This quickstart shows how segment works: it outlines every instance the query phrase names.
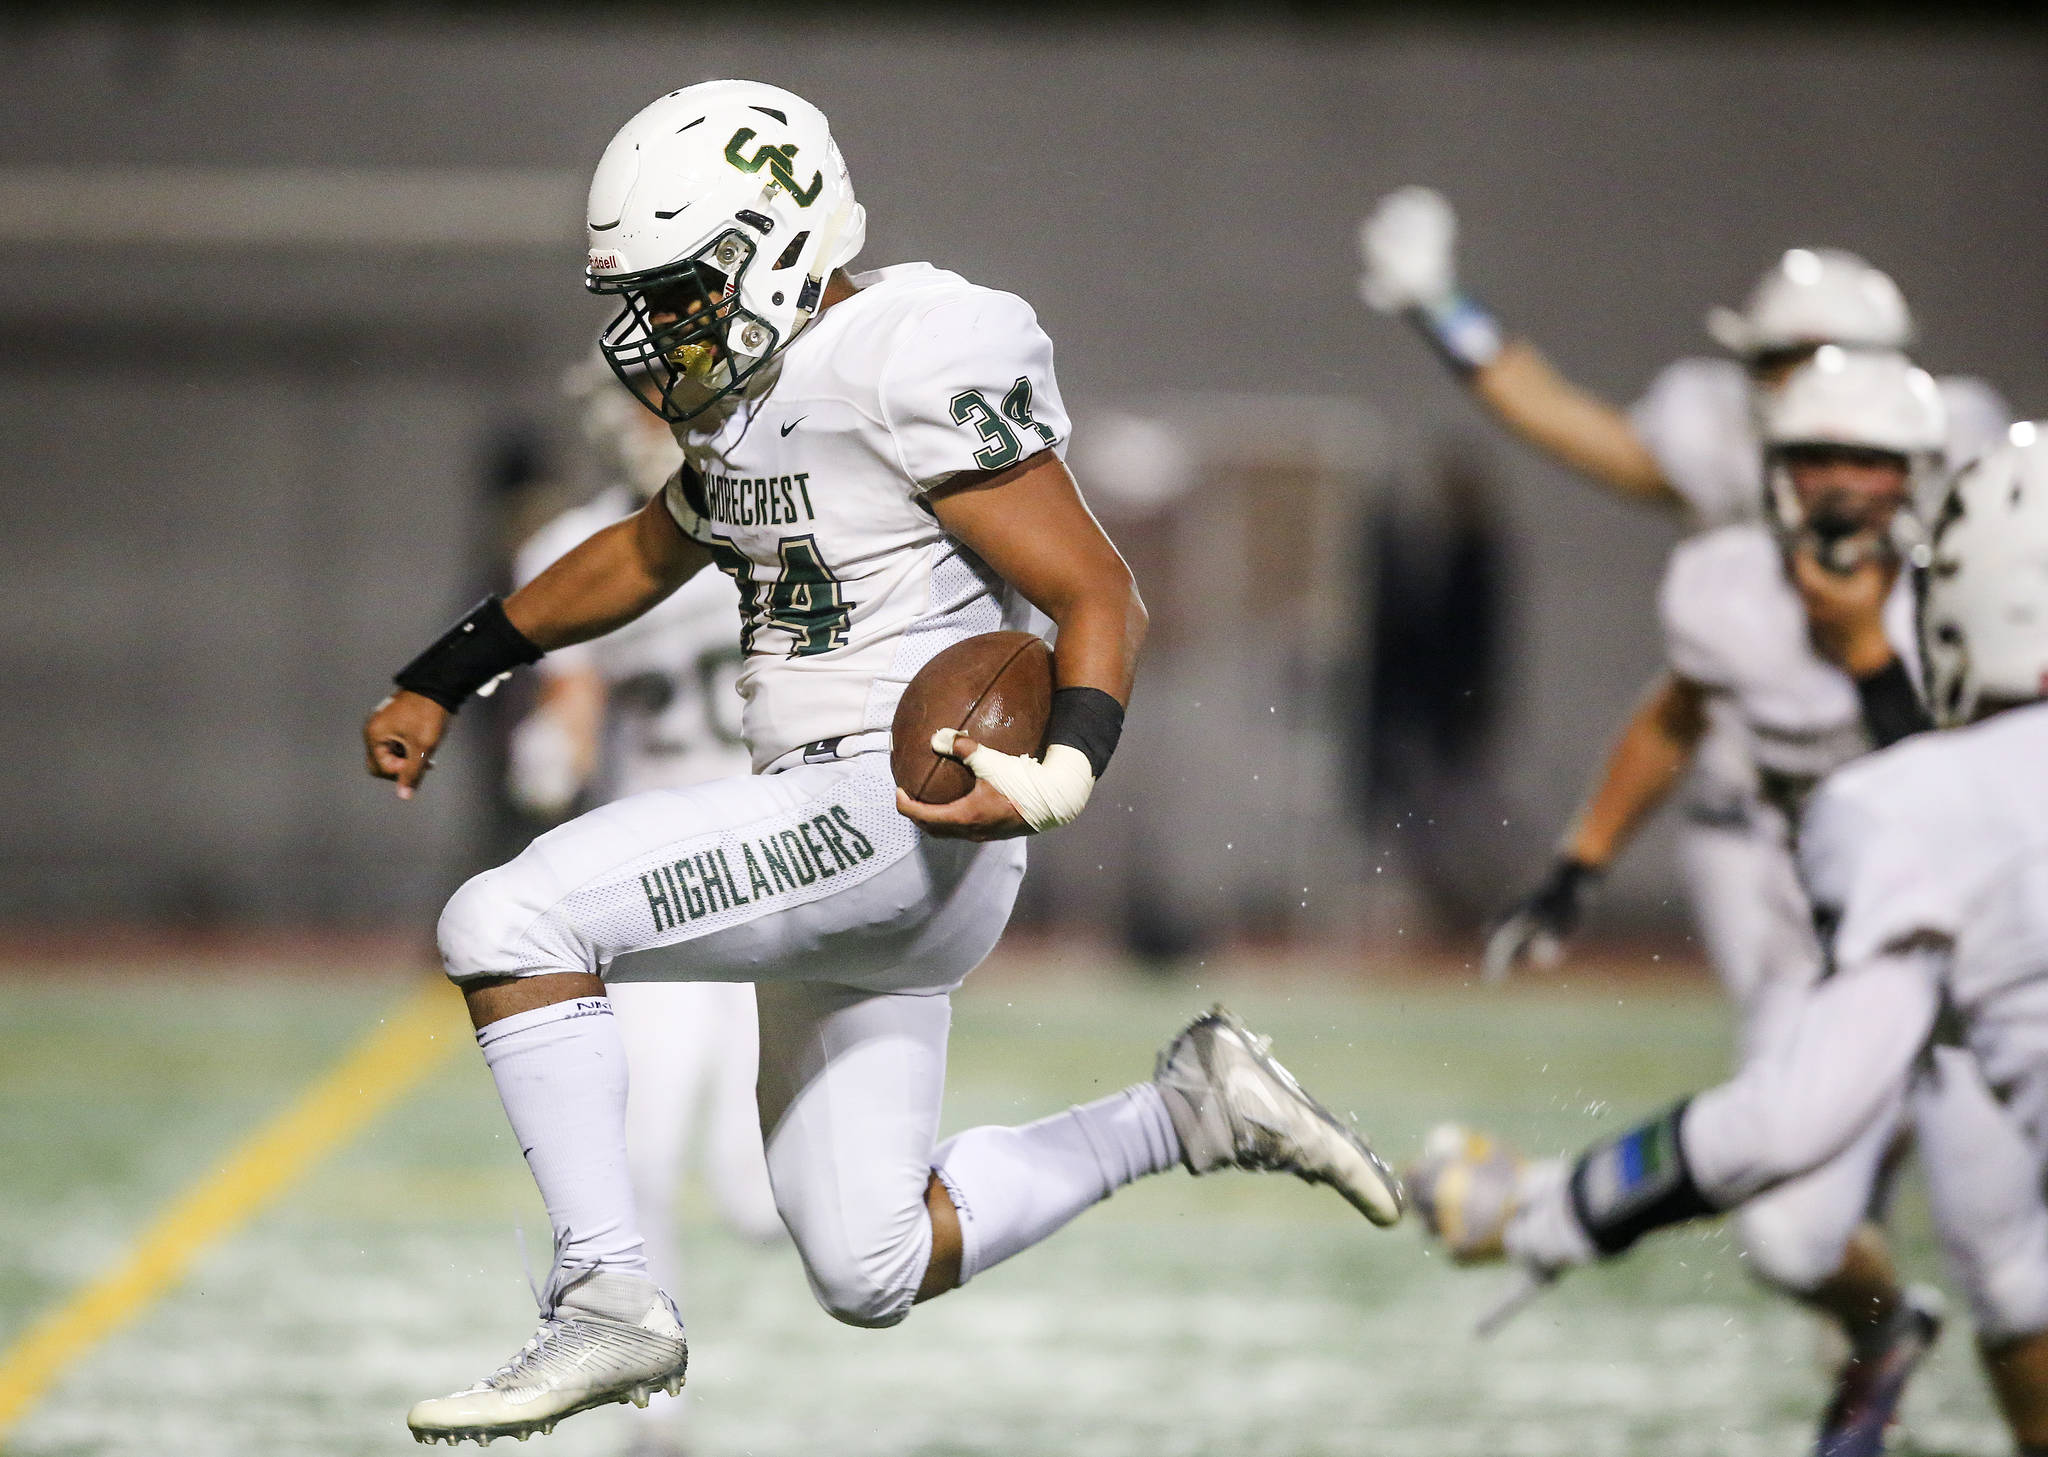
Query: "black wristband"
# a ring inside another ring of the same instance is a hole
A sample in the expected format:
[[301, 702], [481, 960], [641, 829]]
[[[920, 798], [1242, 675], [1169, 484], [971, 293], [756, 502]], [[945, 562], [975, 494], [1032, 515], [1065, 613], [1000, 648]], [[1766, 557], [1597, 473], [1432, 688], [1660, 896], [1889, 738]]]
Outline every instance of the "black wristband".
[[1557, 934], [1567, 935], [1576, 930], [1588, 899], [1599, 883], [1604, 873], [1601, 868], [1589, 864], [1567, 853], [1559, 857], [1544, 880], [1527, 903]]
[[1120, 737], [1125, 711], [1112, 695], [1093, 687], [1070, 687], [1056, 690], [1052, 697], [1046, 737], [1047, 745], [1064, 744], [1079, 750], [1086, 756], [1097, 779], [1104, 773]]
[[1931, 717], [1918, 695], [1903, 661], [1895, 655], [1882, 669], [1854, 680], [1865, 728], [1877, 748], [1884, 748], [1914, 734], [1929, 730], [1934, 726]]
[[1718, 1212], [1697, 1188], [1683, 1152], [1679, 1129], [1688, 1104], [1682, 1102], [1658, 1118], [1584, 1152], [1570, 1175], [1569, 1193], [1574, 1214], [1602, 1256], [1619, 1255], [1650, 1230]]
[[1559, 856], [1551, 871], [1551, 883], [1572, 894], [1591, 889], [1597, 885], [1604, 875], [1604, 868], [1585, 861], [1567, 851]]
[[396, 685], [430, 699], [454, 714], [467, 698], [511, 669], [537, 661], [544, 653], [511, 623], [498, 596], [489, 596], [394, 676]]

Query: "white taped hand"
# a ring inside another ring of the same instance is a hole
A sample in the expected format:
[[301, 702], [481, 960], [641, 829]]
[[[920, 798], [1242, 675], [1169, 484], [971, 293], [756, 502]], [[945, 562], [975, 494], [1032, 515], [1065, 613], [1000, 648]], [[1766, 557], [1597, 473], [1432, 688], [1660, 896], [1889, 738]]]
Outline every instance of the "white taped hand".
[[[1008, 754], [980, 745], [962, 761], [970, 771], [1008, 798], [1034, 833], [1067, 825], [1079, 816], [1088, 801], [1095, 781], [1088, 757], [1072, 745], [1054, 744], [1047, 748], [1042, 759]], [[964, 736], [949, 727], [935, 731], [930, 744], [934, 752], [952, 757], [956, 738]]]
[[1456, 217], [1444, 196], [1425, 186], [1411, 185], [1387, 194], [1359, 226], [1358, 239], [1364, 271], [1359, 280], [1359, 295], [1375, 310], [1392, 314], [1415, 308], [1429, 309], [1445, 304], [1456, 291], [1455, 259]]

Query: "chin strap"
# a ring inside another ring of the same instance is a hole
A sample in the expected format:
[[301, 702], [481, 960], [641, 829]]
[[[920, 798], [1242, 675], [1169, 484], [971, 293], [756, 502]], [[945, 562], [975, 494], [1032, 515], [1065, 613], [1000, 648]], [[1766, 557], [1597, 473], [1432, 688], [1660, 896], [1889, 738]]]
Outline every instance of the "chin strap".
[[814, 270], [809, 274], [801, 288], [791, 338], [801, 332], [818, 310], [825, 284], [834, 265], [832, 260], [840, 238], [844, 232], [856, 204], [849, 198], [833, 211], [819, 232]]

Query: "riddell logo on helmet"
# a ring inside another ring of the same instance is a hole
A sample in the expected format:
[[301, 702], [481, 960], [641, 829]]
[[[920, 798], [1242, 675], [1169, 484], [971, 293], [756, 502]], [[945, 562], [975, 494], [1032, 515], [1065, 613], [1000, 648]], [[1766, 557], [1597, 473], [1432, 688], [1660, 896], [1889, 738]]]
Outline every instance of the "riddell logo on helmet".
[[620, 265], [620, 259], [616, 253], [591, 251], [589, 255], [589, 267], [594, 271], [605, 271], [616, 270]]

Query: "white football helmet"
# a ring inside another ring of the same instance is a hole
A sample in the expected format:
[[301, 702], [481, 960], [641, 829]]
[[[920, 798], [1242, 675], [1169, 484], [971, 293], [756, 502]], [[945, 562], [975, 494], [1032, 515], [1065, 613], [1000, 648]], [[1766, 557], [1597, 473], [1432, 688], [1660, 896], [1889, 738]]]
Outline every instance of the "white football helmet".
[[1741, 312], [1717, 306], [1707, 314], [1706, 329], [1719, 345], [1745, 360], [1832, 343], [1853, 348], [1902, 349], [1912, 342], [1914, 330], [1903, 296], [1890, 276], [1845, 250], [1793, 248], [1758, 280]]
[[855, 256], [865, 239], [865, 217], [823, 113], [797, 95], [762, 83], [723, 79], [675, 91], [646, 107], [620, 130], [604, 152], [589, 189], [587, 284], [593, 292], [618, 294], [625, 305], [599, 341], [607, 362], [644, 405], [672, 423], [688, 421], [740, 388], [791, 342], [815, 314], [829, 273]]
[[1823, 560], [1846, 570], [1854, 564], [1849, 558], [1836, 559], [1830, 547], [1857, 534], [1856, 523], [1811, 521], [1795, 490], [1789, 461], [1804, 449], [1895, 457], [1905, 465], [1909, 511], [1895, 515], [1892, 540], [1903, 551], [1922, 535], [1909, 512], [1926, 517], [1939, 499], [1947, 430], [1945, 405], [1934, 379], [1899, 352], [1823, 346], [1760, 401], [1768, 514], [1782, 536], [1810, 533], [1818, 538]]
[[2024, 422], [2014, 426], [2010, 444], [1967, 466], [1957, 478], [1938, 519], [1920, 606], [1920, 631], [1930, 705], [1938, 723], [1947, 728], [1970, 722], [1987, 701], [2024, 702], [2048, 696], [2048, 427]]

